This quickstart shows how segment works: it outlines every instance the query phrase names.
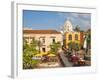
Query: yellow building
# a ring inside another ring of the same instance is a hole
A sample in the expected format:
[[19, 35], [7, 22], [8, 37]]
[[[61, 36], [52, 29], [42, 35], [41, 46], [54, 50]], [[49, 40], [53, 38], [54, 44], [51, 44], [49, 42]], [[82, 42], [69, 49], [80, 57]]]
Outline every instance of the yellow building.
[[64, 46], [67, 48], [69, 48], [68, 44], [71, 42], [74, 42], [82, 45], [83, 43], [83, 32], [76, 32], [72, 31], [74, 32], [66, 32], [64, 35]]
[[63, 38], [64, 42], [63, 40], [63, 45], [67, 48], [69, 48], [68, 44], [71, 42], [74, 42], [82, 45], [83, 43], [83, 32], [79, 31], [75, 31], [73, 30], [73, 26], [70, 20], [69, 20], [65, 21], [65, 22], [63, 26], [63, 31], [64, 29], [63, 33], [64, 32]]

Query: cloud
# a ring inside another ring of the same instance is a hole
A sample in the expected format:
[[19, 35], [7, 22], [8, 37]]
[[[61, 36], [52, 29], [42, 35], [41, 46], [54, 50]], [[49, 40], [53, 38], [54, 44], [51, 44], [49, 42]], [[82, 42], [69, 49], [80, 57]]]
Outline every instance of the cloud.
[[91, 15], [88, 13], [73, 13], [67, 12], [69, 13], [66, 13], [62, 16], [64, 17], [68, 20], [69, 18], [73, 24], [74, 28], [77, 24], [78, 25], [82, 28], [80, 29], [86, 29], [87, 27], [91, 27]]

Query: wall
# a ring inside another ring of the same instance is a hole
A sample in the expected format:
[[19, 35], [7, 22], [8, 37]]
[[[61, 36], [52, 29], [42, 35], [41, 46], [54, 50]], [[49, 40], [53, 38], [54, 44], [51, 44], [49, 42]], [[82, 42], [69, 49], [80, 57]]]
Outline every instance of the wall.
[[[42, 48], [45, 48], [46, 52], [48, 52], [50, 50], [50, 46], [53, 43], [52, 40], [53, 38], [52, 37], [54, 37], [55, 40], [55, 42], [60, 42], [61, 43], [62, 40], [62, 35], [61, 34], [24, 34], [24, 37], [34, 37], [35, 40], [42, 42], [42, 46], [40, 47], [40, 51], [43, 52]], [[26, 39], [30, 43], [31, 43], [32, 39], [29, 39], [30, 38]], [[43, 38], [42, 37], [44, 37], [45, 40], [45, 43], [44, 44], [42, 40]], [[41, 37], [41, 38], [40, 38]]]
[[[75, 42], [79, 44], [81, 44], [80, 41], [81, 43], [80, 36], [81, 38], [80, 33], [81, 32], [66, 32], [65, 35], [66, 33], [65, 37], [66, 35], [66, 41], [65, 45], [66, 43], [66, 48], [68, 48], [68, 44], [71, 42]], [[75, 40], [75, 36], [77, 33], [78, 39], [79, 40]], [[69, 35], [73, 36], [72, 37], [72, 40], [69, 40]]]

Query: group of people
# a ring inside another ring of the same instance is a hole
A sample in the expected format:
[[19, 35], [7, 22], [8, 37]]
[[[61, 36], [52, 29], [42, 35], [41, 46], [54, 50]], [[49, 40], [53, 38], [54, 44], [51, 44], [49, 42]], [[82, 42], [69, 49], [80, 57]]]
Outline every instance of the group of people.
[[[83, 55], [84, 57], [84, 52], [83, 54], [81, 50], [81, 52], [82, 53], [78, 53], [78, 51], [72, 50], [73, 51], [68, 50], [65, 52], [67, 55], [67, 57], [70, 62], [72, 62], [73, 66], [85, 66], [85, 61]], [[81, 54], [81, 57], [80, 55]]]

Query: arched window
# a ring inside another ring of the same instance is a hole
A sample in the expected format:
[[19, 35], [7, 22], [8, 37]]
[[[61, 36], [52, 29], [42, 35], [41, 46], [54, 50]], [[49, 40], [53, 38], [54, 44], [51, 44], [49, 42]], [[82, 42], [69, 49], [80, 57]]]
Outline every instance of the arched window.
[[68, 39], [71, 40], [72, 40], [72, 35], [70, 34]]
[[75, 34], [75, 40], [78, 40], [78, 34]]

